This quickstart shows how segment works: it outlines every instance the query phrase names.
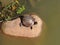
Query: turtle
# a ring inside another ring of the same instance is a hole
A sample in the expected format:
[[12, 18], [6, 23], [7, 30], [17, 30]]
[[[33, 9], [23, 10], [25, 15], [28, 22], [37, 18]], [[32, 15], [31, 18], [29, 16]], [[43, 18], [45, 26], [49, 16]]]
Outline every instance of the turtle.
[[37, 24], [37, 21], [35, 21], [35, 17], [34, 19], [31, 15], [22, 15], [24, 16], [20, 16], [20, 21], [21, 19], [20, 27], [22, 25], [26, 27], [30, 27], [30, 29], [34, 29], [33, 28], [32, 26]]

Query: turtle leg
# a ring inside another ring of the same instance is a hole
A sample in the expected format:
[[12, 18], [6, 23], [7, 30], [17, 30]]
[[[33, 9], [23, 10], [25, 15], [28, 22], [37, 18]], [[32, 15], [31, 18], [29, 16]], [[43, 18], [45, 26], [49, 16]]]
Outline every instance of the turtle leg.
[[36, 23], [38, 22], [34, 22], [34, 25], [38, 24]]
[[29, 28], [32, 29], [32, 26]]
[[25, 16], [19, 16], [19, 17], [21, 21], [20, 25], [19, 23], [20, 26], [23, 25], [23, 17]]

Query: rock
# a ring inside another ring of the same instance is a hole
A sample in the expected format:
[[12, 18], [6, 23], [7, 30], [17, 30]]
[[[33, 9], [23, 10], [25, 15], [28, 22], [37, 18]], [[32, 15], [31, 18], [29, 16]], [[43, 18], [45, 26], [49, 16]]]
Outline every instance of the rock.
[[15, 20], [4, 22], [3, 21], [2, 27], [3, 33], [8, 34], [6, 35], [14, 36], [25, 37], [32, 38], [33, 37], [37, 37], [41, 34], [42, 30], [43, 20], [42, 22], [41, 17], [40, 19], [37, 15], [33, 14], [32, 17], [34, 17], [38, 24], [32, 26], [33, 28], [34, 29], [30, 29], [30, 27], [26, 27], [22, 25], [20, 28], [20, 25], [19, 25], [21, 21], [20, 18], [15, 19]]

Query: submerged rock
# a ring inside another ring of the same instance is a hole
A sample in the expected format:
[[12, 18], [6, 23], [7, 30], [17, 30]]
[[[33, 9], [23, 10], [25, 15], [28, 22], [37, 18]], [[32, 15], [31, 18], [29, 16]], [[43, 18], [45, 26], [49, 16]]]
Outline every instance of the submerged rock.
[[15, 36], [26, 37], [32, 38], [33, 37], [37, 37], [41, 34], [43, 22], [37, 15], [33, 14], [32, 17], [35, 18], [36, 22], [37, 20], [37, 24], [32, 26], [34, 28], [30, 29], [30, 27], [26, 27], [22, 25], [21, 28], [19, 24], [21, 23], [21, 22], [20, 18], [15, 19], [15, 20], [4, 22], [3, 21], [2, 27], [3, 33], [4, 33], [11, 36]]

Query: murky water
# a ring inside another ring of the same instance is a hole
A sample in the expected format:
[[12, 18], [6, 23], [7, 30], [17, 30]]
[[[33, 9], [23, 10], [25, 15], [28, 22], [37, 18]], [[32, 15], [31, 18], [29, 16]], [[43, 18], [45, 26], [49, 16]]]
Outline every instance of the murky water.
[[[26, 5], [29, 5], [27, 6], [28, 8], [27, 8], [28, 12], [34, 12], [37, 13], [40, 16], [40, 18], [42, 18], [43, 21], [45, 22], [46, 26], [45, 29], [44, 28], [41, 35], [42, 35], [36, 38], [30, 39], [29, 38], [18, 38], [18, 37], [10, 37], [5, 35], [1, 33], [0, 33], [0, 45], [59, 45], [59, 33], [60, 31], [59, 30], [60, 27], [59, 26], [60, 26], [59, 22], [60, 23], [60, 20], [59, 20], [60, 19], [60, 0], [29, 0], [30, 4], [28, 2], [26, 2]], [[8, 1], [8, 0], [7, 0]], [[23, 1], [24, 1], [24, 0]], [[6, 1], [5, 1], [6, 2]], [[27, 3], [28, 3], [28, 4]], [[31, 5], [30, 5], [31, 4]], [[30, 7], [31, 6], [31, 7]]]

